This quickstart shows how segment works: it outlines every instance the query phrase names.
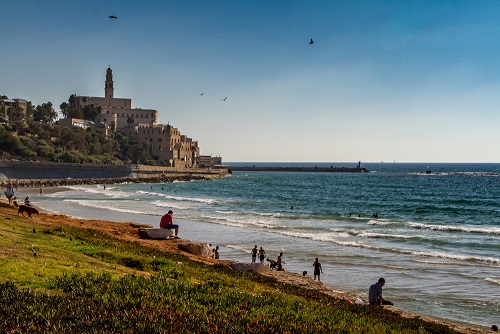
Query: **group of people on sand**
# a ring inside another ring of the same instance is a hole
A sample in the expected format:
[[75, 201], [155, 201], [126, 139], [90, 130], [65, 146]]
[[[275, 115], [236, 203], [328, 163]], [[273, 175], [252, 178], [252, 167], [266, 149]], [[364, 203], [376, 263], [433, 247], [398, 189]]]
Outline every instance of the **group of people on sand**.
[[[382, 289], [385, 284], [385, 279], [381, 277], [378, 281], [370, 286], [368, 294], [370, 305], [393, 305], [393, 303], [387, 300], [382, 297]], [[175, 238], [178, 238], [179, 225], [173, 224], [173, 211], [169, 209], [168, 213], [163, 216], [160, 221], [160, 228], [167, 229], [175, 229]], [[255, 264], [258, 256], [261, 264], [263, 264], [266, 257], [266, 253], [264, 249], [255, 245], [251, 252], [251, 262]], [[277, 259], [278, 260], [266, 259], [269, 263], [270, 269], [275, 269], [279, 271], [283, 270], [282, 265], [286, 263], [282, 260], [283, 254], [281, 251]], [[313, 263], [314, 271], [314, 279], [320, 281], [320, 275], [323, 273], [322, 266], [317, 257]], [[215, 259], [219, 259], [219, 246], [212, 249], [212, 257]], [[303, 271], [303, 276], [307, 276], [307, 271]]]

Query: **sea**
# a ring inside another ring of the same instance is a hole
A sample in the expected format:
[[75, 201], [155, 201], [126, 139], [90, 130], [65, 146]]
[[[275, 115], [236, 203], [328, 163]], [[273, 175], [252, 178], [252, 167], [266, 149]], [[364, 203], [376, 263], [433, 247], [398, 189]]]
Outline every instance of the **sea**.
[[[219, 246], [221, 259], [251, 262], [251, 248], [256, 245], [264, 248], [267, 258], [275, 259], [282, 251], [285, 270], [298, 273], [306, 271], [311, 278], [315, 258], [319, 259], [323, 269], [321, 280], [334, 290], [352, 293], [366, 299], [369, 286], [381, 277], [385, 277], [384, 297], [401, 309], [461, 324], [488, 326], [500, 323], [500, 164], [466, 163], [362, 163], [369, 173], [237, 171], [222, 179], [158, 184], [119, 184], [70, 186], [68, 190], [49, 194], [31, 194], [33, 205], [50, 212], [88, 219], [100, 219], [121, 222], [135, 222], [159, 226], [160, 217], [169, 210], [174, 211], [174, 222], [180, 225], [179, 237]], [[229, 166], [355, 167], [358, 162], [334, 163], [251, 163], [239, 162]]]

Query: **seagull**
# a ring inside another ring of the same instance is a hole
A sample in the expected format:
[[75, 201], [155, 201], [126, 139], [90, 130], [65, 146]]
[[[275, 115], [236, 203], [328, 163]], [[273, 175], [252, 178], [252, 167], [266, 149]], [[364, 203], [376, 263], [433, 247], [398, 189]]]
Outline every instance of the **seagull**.
[[113, 19], [117, 19], [117, 16], [110, 15], [109, 17], [108, 15], [108, 18]]
[[311, 38], [309, 43], [307, 43], [311, 45], [314, 44], [314, 42], [312, 38]]
[[227, 97], [226, 96], [223, 100], [222, 98], [222, 101], [226, 101]]
[[198, 94], [201, 96], [205, 94], [203, 93]]

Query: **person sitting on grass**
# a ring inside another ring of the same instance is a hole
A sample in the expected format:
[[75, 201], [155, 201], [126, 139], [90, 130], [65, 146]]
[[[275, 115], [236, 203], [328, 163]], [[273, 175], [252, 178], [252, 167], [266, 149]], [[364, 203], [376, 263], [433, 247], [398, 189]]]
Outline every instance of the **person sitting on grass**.
[[165, 229], [175, 229], [175, 236], [176, 240], [178, 238], [178, 234], [179, 226], [175, 224], [173, 224], [173, 211], [169, 209], [168, 213], [163, 216], [162, 217], [160, 221], [160, 228]]
[[379, 278], [378, 282], [370, 286], [369, 291], [369, 301], [370, 305], [394, 305], [393, 303], [389, 301], [382, 298], [382, 288], [385, 284], [385, 279], [383, 278]]

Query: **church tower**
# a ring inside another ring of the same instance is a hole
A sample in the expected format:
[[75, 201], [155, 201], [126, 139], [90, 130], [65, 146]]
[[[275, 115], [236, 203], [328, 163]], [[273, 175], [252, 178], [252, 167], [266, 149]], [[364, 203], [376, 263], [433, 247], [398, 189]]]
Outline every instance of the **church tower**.
[[110, 67], [109, 66], [106, 72], [105, 91], [105, 98], [110, 99], [112, 99], [114, 96], [113, 90], [114, 92], [113, 83], [113, 78], [112, 71]]

